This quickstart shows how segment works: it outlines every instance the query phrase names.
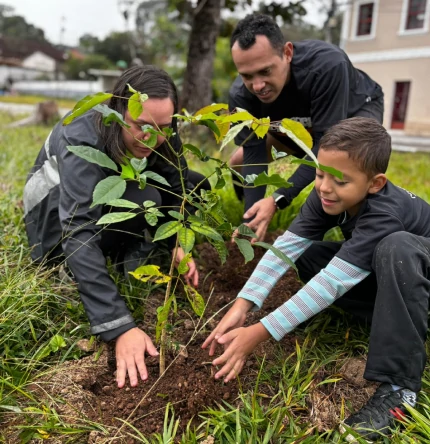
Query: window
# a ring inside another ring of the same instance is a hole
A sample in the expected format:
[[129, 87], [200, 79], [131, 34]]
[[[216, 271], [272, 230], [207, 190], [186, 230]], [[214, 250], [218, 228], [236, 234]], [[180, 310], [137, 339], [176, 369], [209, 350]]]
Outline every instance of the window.
[[422, 29], [424, 26], [426, 7], [426, 0], [408, 0], [408, 5], [406, 23], [405, 30], [417, 29]]
[[374, 2], [364, 3], [359, 6], [357, 26], [357, 30], [356, 35], [359, 36], [367, 36], [371, 35], [372, 28], [372, 24], [374, 9]]

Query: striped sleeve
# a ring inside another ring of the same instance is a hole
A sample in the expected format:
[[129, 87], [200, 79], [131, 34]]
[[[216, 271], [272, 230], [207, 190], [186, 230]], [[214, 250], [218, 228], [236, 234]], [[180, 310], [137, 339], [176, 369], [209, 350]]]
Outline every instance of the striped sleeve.
[[[264, 255], [244, 287], [239, 293], [237, 297], [243, 298], [253, 302], [255, 305], [255, 309], [259, 309], [270, 292], [277, 282], [286, 272], [291, 267], [269, 250]], [[294, 262], [298, 259], [303, 252], [312, 244], [312, 241], [298, 236], [287, 230], [284, 234], [276, 239], [274, 246], [281, 251]]]
[[286, 334], [291, 331], [301, 323], [307, 320], [327, 307], [368, 276], [371, 271], [364, 270], [335, 256], [323, 270], [322, 270], [289, 300], [273, 312], [261, 320], [262, 324], [276, 340], [280, 340]]

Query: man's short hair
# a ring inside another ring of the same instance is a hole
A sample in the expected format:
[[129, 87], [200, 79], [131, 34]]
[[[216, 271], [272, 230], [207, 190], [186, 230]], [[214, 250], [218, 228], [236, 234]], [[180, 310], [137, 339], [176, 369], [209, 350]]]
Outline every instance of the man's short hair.
[[320, 149], [327, 150], [346, 151], [351, 159], [356, 163], [358, 168], [370, 177], [381, 173], [385, 173], [387, 169], [391, 153], [391, 137], [383, 126], [376, 120], [372, 118], [360, 117], [355, 117], [343, 120], [331, 127], [320, 140]]
[[257, 35], [263, 35], [267, 37], [273, 49], [279, 53], [280, 57], [283, 57], [283, 50], [285, 43], [285, 39], [279, 27], [273, 18], [269, 16], [260, 14], [250, 14], [240, 21], [238, 23], [232, 34], [230, 44], [230, 48], [232, 48], [236, 41], [242, 50], [246, 50], [250, 48], [255, 44]]

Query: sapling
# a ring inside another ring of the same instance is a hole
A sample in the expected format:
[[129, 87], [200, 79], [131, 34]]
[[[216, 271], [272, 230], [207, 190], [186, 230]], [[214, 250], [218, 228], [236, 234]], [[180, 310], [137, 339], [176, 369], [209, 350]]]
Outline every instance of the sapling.
[[[160, 344], [160, 375], [164, 374], [167, 339], [167, 321], [172, 308], [176, 306], [175, 290], [183, 275], [187, 273], [197, 235], [202, 236], [216, 248], [223, 264], [228, 254], [224, 239], [229, 239], [236, 230], [242, 236], [233, 238], [247, 263], [254, 258], [253, 246], [247, 238], [257, 237], [245, 224], [235, 227], [228, 221], [223, 211], [220, 198], [216, 193], [202, 190], [197, 194], [198, 184], [191, 190], [187, 189], [181, 166], [181, 157], [189, 152], [201, 161], [214, 163], [215, 167], [209, 176], [216, 179], [215, 190], [223, 188], [226, 183], [224, 175], [229, 172], [233, 177], [234, 182], [244, 187], [253, 187], [265, 185], [273, 185], [286, 188], [292, 185], [279, 175], [263, 173], [244, 177], [222, 160], [208, 155], [192, 144], [184, 144], [180, 152], [175, 151], [168, 139], [174, 135], [171, 128], [159, 128], [155, 125], [144, 125], [141, 130], [151, 135], [146, 141], [135, 139], [147, 148], [154, 148], [158, 136], [165, 137], [174, 161], [155, 150], [152, 155], [162, 156], [164, 161], [178, 168], [183, 192], [178, 197], [181, 203], [179, 207], [164, 212], [152, 201], [145, 201], [140, 205], [122, 198], [128, 181], [137, 181], [140, 189], [144, 189], [149, 179], [153, 187], [169, 192], [170, 185], [165, 178], [147, 169], [148, 163], [146, 158], [138, 159], [127, 153], [119, 165], [99, 150], [86, 146], [73, 146], [67, 147], [72, 153], [117, 173], [100, 181], [94, 189], [92, 206], [101, 205], [123, 208], [128, 211], [107, 213], [100, 218], [96, 224], [105, 225], [119, 222], [136, 217], [142, 211], [149, 226], [157, 227], [152, 241], [157, 242], [175, 236], [175, 257], [178, 245], [184, 250], [185, 256], [179, 264], [177, 277], [174, 272], [176, 257], [172, 258], [169, 271], [166, 275], [156, 265], [143, 265], [130, 274], [142, 281], [150, 280], [159, 284], [167, 284], [163, 305], [157, 309], [156, 341]], [[301, 147], [312, 160], [294, 159], [292, 163], [303, 163], [321, 168], [339, 177], [339, 172], [320, 165], [311, 150], [312, 138], [300, 123], [287, 119], [277, 122], [271, 122], [269, 117], [258, 119], [246, 111], [238, 108], [232, 112], [228, 112], [228, 105], [220, 103], [210, 105], [192, 114], [186, 112], [172, 116], [189, 124], [207, 126], [212, 132], [222, 151], [245, 126], [251, 128], [257, 137], [263, 138], [271, 127], [275, 126]], [[106, 93], [97, 93], [79, 101], [69, 116], [64, 119], [64, 126], [70, 123], [76, 118], [92, 108], [101, 113], [104, 125], [119, 124], [127, 131], [129, 127], [121, 114], [102, 103], [114, 95]], [[128, 100], [127, 106], [131, 117], [136, 120], [143, 111], [148, 96], [129, 86], [131, 97], [121, 99]], [[204, 310], [204, 301], [201, 295], [189, 285], [184, 285], [186, 295], [195, 313], [201, 318]], [[269, 249], [277, 256], [295, 268], [291, 260], [281, 251], [269, 244], [257, 241], [254, 245]], [[272, 156], [274, 160], [287, 155], [272, 148]], [[169, 214], [171, 220], [159, 225], [159, 219]]]

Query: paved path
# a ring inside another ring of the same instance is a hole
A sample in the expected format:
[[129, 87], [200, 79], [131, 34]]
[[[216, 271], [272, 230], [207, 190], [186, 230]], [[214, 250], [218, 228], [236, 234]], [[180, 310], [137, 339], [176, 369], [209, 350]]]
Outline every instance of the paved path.
[[[8, 112], [12, 114], [30, 114], [34, 111], [35, 107], [35, 105], [27, 104], [21, 104], [4, 102], [0, 102], [0, 111], [4, 112]], [[60, 108], [59, 111], [61, 115], [62, 116], [66, 114], [70, 109], [64, 108]]]

